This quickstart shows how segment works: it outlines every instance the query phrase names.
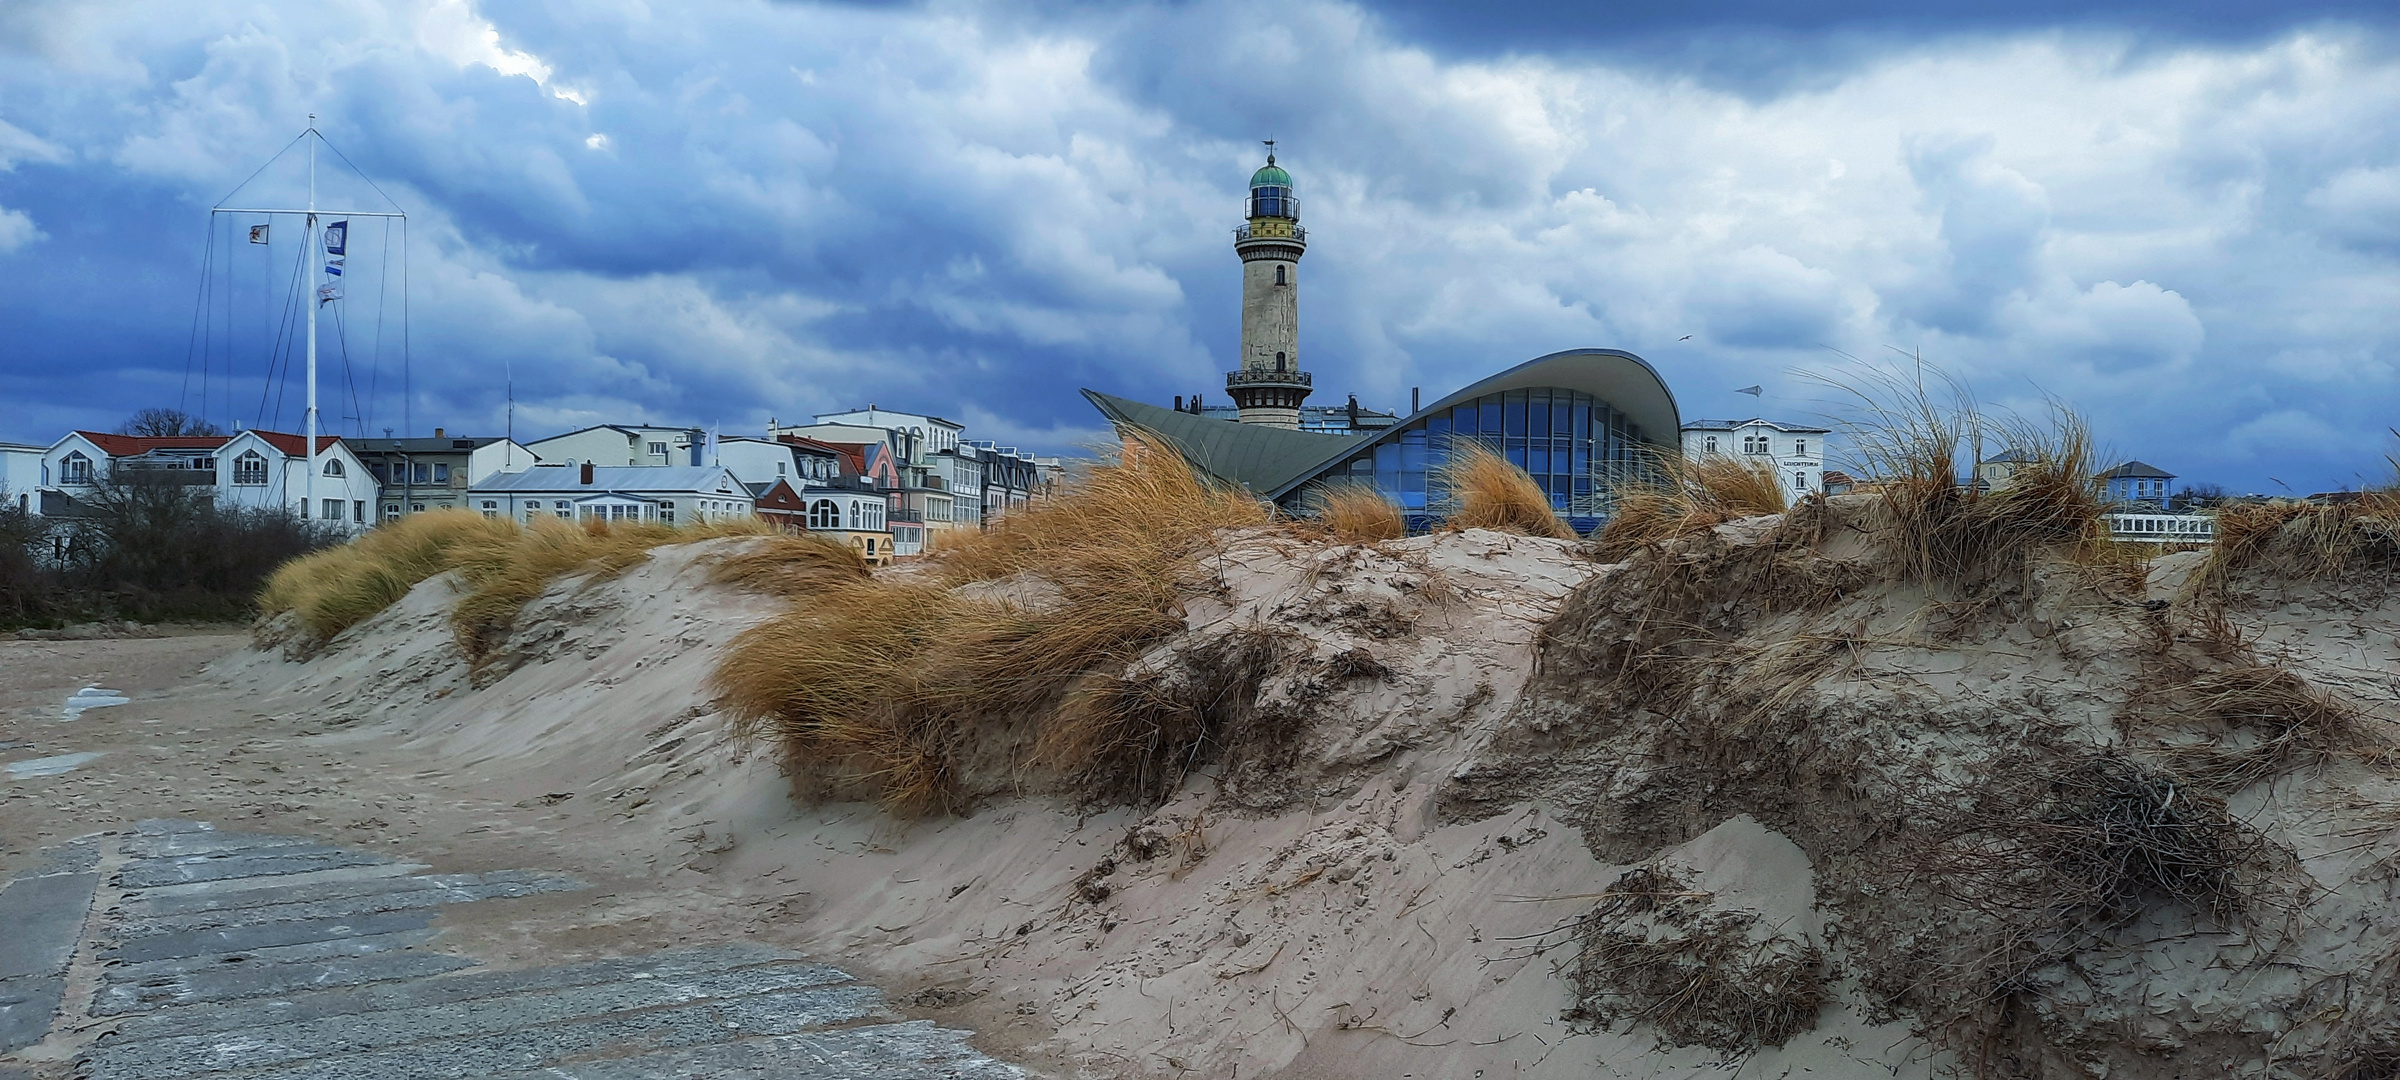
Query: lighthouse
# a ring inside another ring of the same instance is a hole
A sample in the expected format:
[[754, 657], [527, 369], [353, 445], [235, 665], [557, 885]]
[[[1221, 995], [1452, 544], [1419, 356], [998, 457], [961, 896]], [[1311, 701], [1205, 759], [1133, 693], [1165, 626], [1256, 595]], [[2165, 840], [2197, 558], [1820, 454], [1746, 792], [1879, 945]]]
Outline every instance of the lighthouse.
[[1226, 392], [1238, 407], [1240, 422], [1298, 429], [1302, 404], [1312, 391], [1312, 377], [1301, 369], [1297, 344], [1297, 268], [1306, 247], [1292, 176], [1276, 164], [1271, 139], [1265, 164], [1250, 179], [1246, 223], [1234, 230], [1234, 246], [1244, 268], [1240, 368], [1227, 374]]

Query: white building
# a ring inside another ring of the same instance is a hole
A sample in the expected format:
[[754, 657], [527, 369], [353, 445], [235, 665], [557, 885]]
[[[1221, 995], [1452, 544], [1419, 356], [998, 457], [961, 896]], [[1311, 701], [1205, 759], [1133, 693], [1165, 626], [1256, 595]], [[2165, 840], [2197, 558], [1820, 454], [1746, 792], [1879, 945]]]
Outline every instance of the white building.
[[229, 437], [136, 437], [84, 431], [72, 432], [42, 454], [39, 490], [51, 513], [66, 511], [73, 503], [91, 498], [121, 470], [139, 470], [154, 480], [167, 480], [200, 489], [220, 508], [278, 509], [349, 532], [364, 530], [377, 495], [377, 481], [367, 466], [336, 436], [319, 436], [318, 474], [312, 485], [303, 435], [252, 430]]
[[0, 503], [5, 503], [0, 508], [12, 508], [32, 514], [41, 514], [39, 491], [45, 447], [31, 445], [0, 442]]
[[1824, 458], [1830, 429], [1753, 418], [1746, 420], [1705, 420], [1686, 423], [1681, 428], [1682, 452], [1687, 459], [1696, 460], [1710, 456], [1762, 460], [1773, 466], [1791, 497], [1824, 493]]
[[706, 432], [700, 428], [635, 425], [600, 425], [523, 444], [545, 463], [576, 464], [589, 463], [605, 467], [705, 467]]
[[[883, 410], [871, 405], [867, 409], [816, 415], [815, 425], [878, 429], [909, 434], [917, 445], [916, 454], [927, 455], [959, 449], [964, 425], [935, 416]], [[794, 429], [796, 434], [811, 435], [807, 430]]]
[[381, 485], [381, 521], [392, 521], [409, 514], [466, 507], [468, 489], [476, 482], [497, 472], [519, 472], [539, 462], [538, 456], [521, 444], [500, 437], [455, 437], [437, 427], [432, 438], [391, 438], [352, 440], [348, 444], [368, 466]]
[[488, 517], [509, 517], [528, 524], [545, 517], [683, 525], [728, 518], [755, 516], [755, 495], [730, 471], [720, 466], [597, 466], [587, 462], [574, 465], [544, 463], [521, 472], [495, 474], [468, 490], [470, 506]]
[[795, 490], [828, 483], [840, 477], [839, 455], [829, 450], [777, 440], [743, 436], [724, 436], [717, 443], [717, 462], [746, 484], [771, 484], [779, 479], [789, 482]]

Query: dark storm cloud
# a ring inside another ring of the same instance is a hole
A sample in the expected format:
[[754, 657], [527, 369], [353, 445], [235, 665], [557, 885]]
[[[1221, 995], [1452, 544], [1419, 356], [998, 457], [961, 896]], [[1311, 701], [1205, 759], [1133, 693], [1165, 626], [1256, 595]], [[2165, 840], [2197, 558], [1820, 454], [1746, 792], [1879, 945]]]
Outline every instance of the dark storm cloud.
[[[752, 425], [869, 400], [958, 416], [984, 436], [1065, 449], [1096, 426], [1077, 385], [1159, 399], [1221, 384], [1236, 332], [1238, 271], [1227, 240], [1260, 138], [1277, 137], [1300, 182], [1312, 244], [1305, 266], [1303, 354], [1323, 385], [1387, 408], [1540, 353], [1582, 344], [1632, 348], [1660, 362], [1695, 415], [1753, 406], [1729, 388], [1765, 381], [1769, 411], [1809, 407], [1792, 370], [1899, 345], [1952, 365], [2004, 400], [2056, 391], [2091, 409], [2114, 444], [2199, 478], [2252, 487], [2271, 474], [2333, 487], [2373, 457], [2398, 380], [2388, 346], [2400, 306], [2400, 69], [2378, 24], [2337, 5], [2254, 19], [2243, 11], [2134, 5], [2073, 13], [1997, 4], [1948, 19], [1870, 5], [1510, 9], [1231, 2], [1117, 6], [373, 2], [84, 5], [45, 0], [0, 15], [1, 437], [40, 440], [183, 395], [205, 210], [318, 111], [327, 135], [410, 212], [409, 338], [416, 427], [497, 428], [513, 374], [521, 436], [612, 419]], [[263, 306], [203, 364], [220, 419], [294, 423], [292, 394], [275, 410]], [[352, 427], [399, 425], [395, 353], [343, 377], [382, 390], [326, 411]], [[373, 362], [363, 274], [345, 305], [352, 360]], [[286, 159], [242, 196], [288, 200], [298, 188]], [[274, 301], [264, 269], [242, 262], [238, 305]]]

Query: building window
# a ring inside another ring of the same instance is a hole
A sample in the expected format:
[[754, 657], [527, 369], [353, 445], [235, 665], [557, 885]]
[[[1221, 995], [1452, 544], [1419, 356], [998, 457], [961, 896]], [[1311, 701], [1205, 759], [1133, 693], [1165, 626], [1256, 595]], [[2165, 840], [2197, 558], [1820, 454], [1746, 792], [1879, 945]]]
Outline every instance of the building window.
[[1716, 453], [1719, 449], [1717, 437], [1710, 436], [1705, 439], [1705, 451], [1709, 453]]
[[776, 472], [779, 478], [787, 475], [787, 462], [778, 461], [776, 464]]
[[661, 441], [651, 441], [648, 446], [648, 451], [650, 455], [662, 457], [668, 455], [668, 443]]
[[438, 484], [446, 484], [450, 482], [451, 476], [451, 466], [446, 463], [436, 463], [432, 466], [433, 474], [433, 481]]
[[811, 505], [808, 518], [809, 528], [824, 530], [839, 529], [841, 521], [839, 507], [831, 500], [818, 500]]
[[494, 500], [484, 500], [481, 504], [483, 516], [487, 518], [497, 518], [498, 514], [498, 503]]
[[366, 502], [362, 500], [358, 500], [353, 503], [354, 522], [362, 525], [365, 521], [365, 510]]
[[862, 528], [862, 521], [861, 506], [854, 501], [849, 507], [849, 527], [854, 530]]
[[1808, 445], [1806, 439], [1800, 439], [1795, 441], [1793, 454], [1805, 456], [1808, 452]]
[[390, 504], [385, 504], [384, 511], [385, 519], [388, 521], [399, 519], [401, 513], [400, 504], [394, 503]]
[[1769, 438], [1760, 434], [1759, 436], [1744, 436], [1744, 454], [1763, 455], [1769, 453]]
[[410, 510], [411, 513], [423, 513], [426, 509], [426, 504], [420, 503], [411, 503]]
[[264, 486], [267, 482], [267, 465], [264, 457], [253, 451], [246, 451], [235, 460], [233, 484], [244, 486]]
[[409, 471], [409, 483], [422, 485], [429, 482], [430, 473], [429, 466], [425, 463], [414, 463], [408, 467]]
[[1287, 284], [1286, 271], [1285, 265], [1278, 263], [1275, 267], [1275, 284], [1279, 286]]
[[1277, 372], [1285, 372], [1287, 365], [1287, 356], [1285, 352], [1279, 351], [1275, 354]]
[[865, 541], [865, 546], [866, 554], [870, 557], [874, 557], [877, 553], [877, 539], [869, 536]]
[[1793, 481], [1795, 490], [1800, 491], [1804, 491], [1808, 490], [1806, 474], [1797, 472], [1793, 474]]
[[61, 483], [66, 484], [91, 484], [92, 468], [91, 459], [78, 451], [69, 453], [61, 462]]
[[339, 459], [327, 459], [324, 464], [322, 474], [329, 477], [342, 477], [346, 475], [344, 466]]
[[343, 516], [343, 499], [322, 499], [322, 517], [327, 520], [340, 520]]

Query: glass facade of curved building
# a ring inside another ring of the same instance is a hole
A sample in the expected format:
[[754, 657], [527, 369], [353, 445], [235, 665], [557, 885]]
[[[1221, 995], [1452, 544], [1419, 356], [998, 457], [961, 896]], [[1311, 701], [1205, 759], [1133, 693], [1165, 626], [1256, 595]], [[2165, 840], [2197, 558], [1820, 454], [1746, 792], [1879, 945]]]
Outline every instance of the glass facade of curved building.
[[1553, 507], [1580, 531], [1590, 531], [1605, 516], [1615, 483], [1650, 460], [1640, 429], [1606, 401], [1579, 391], [1536, 387], [1485, 395], [1418, 419], [1320, 475], [1319, 483], [1370, 484], [1398, 503], [1409, 518], [1412, 531], [1426, 528], [1451, 507], [1439, 479], [1457, 439], [1476, 439], [1528, 473], [1548, 495]]

